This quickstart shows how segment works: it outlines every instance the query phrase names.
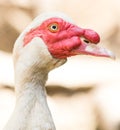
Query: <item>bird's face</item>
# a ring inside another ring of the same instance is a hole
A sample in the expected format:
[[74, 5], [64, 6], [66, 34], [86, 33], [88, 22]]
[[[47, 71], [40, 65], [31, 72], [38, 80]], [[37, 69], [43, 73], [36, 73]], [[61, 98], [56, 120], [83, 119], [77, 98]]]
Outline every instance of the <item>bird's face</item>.
[[109, 51], [103, 48], [97, 46], [97, 43], [99, 43], [100, 39], [99, 35], [94, 31], [89, 29], [83, 29], [75, 25], [63, 20], [62, 18], [58, 18], [54, 17], [55, 18], [50, 18], [44, 21], [42, 24], [26, 33], [25, 37], [24, 38], [24, 45], [22, 46], [26, 46], [33, 38], [38, 37], [42, 39], [47, 46], [48, 49], [52, 56], [56, 58], [61, 59], [66, 58], [70, 56], [82, 54], [98, 56], [109, 57], [114, 57], [112, 53]]

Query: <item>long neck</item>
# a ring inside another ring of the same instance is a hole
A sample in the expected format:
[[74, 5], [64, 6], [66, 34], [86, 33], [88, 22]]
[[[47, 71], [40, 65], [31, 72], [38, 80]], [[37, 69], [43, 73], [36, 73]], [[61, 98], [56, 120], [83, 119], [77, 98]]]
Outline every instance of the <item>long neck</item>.
[[[48, 72], [56, 67], [60, 66], [61, 65], [67, 61], [64, 58], [63, 60], [55, 59], [51, 56], [47, 48], [42, 40], [38, 38], [35, 38], [31, 41], [32, 42], [22, 49], [21, 44], [19, 43], [23, 42], [19, 39], [16, 41], [13, 54], [14, 54], [15, 70], [15, 81], [16, 101], [16, 105], [12, 115], [6, 126], [4, 130], [55, 130], [55, 128], [52, 117], [47, 104], [46, 97], [45, 84], [48, 76]], [[17, 50], [22, 50], [18, 52]]]
[[[28, 77], [28, 76], [32, 78], [28, 79], [24, 79], [26, 77], [23, 75], [24, 78], [21, 77], [22, 81], [26, 80], [28, 81], [24, 83], [22, 82], [18, 86], [18, 82], [16, 85], [16, 88], [20, 88], [18, 87], [22, 86], [22, 89], [16, 89], [17, 97], [16, 102], [16, 106], [12, 116], [8, 123], [7, 128], [6, 126], [5, 130], [55, 130], [55, 127], [46, 101], [46, 93], [44, 85], [45, 81], [43, 81], [37, 80], [38, 75], [37, 73], [35, 77], [35, 75], [27, 75], [26, 78]], [[46, 79], [47, 79], [47, 74], [46, 76], [42, 76]], [[33, 77], [33, 81], [32, 79]]]

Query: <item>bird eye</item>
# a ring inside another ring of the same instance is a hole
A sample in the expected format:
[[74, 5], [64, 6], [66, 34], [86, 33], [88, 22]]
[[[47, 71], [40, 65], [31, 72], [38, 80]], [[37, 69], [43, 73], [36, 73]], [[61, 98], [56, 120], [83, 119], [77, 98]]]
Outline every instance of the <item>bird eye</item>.
[[54, 32], [52, 33], [58, 32], [59, 28], [57, 23], [53, 23], [48, 26], [49, 31]]

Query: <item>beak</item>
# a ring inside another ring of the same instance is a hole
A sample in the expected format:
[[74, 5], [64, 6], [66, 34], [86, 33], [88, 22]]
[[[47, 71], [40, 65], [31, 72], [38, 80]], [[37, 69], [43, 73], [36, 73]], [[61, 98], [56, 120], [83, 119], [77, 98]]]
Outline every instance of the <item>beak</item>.
[[[80, 43], [80, 45], [76, 47], [76, 49], [74, 50], [76, 54], [77, 55], [81, 54], [90, 55], [102, 57], [108, 57], [114, 59], [115, 59], [115, 55], [110, 51], [106, 49], [99, 46], [98, 45], [99, 41], [100, 43], [100, 38], [98, 34], [94, 31], [89, 29], [83, 29], [83, 34], [79, 37]], [[81, 32], [81, 30], [79, 27], [75, 30], [80, 30], [80, 31], [77, 32], [80, 32], [79, 35]]]
[[90, 55], [102, 57], [106, 57], [110, 58], [115, 59], [115, 55], [110, 51], [97, 45], [98, 44], [89, 43], [85, 43], [87, 42], [82, 41], [81, 45], [73, 51], [75, 51], [76, 54], [77, 52], [77, 55], [81, 54]]

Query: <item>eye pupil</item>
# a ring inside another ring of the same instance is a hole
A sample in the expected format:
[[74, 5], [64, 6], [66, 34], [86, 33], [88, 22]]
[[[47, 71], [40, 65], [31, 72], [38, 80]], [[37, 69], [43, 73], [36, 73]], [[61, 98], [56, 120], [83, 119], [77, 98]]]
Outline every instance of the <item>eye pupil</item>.
[[52, 25], [52, 27], [51, 28], [55, 30], [57, 29], [57, 26], [56, 25]]
[[48, 27], [49, 31], [53, 33], [55, 33], [59, 31], [59, 25], [56, 23], [51, 23]]

